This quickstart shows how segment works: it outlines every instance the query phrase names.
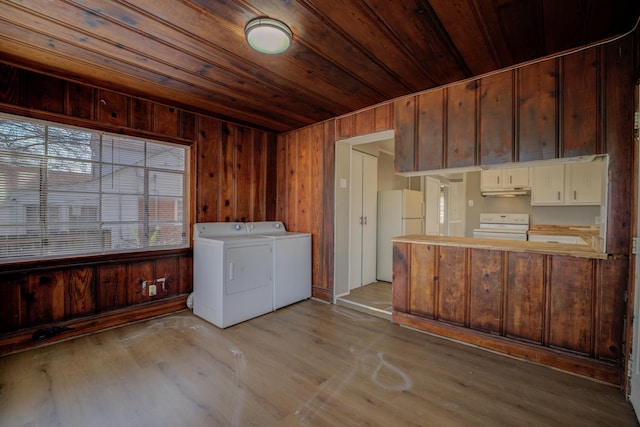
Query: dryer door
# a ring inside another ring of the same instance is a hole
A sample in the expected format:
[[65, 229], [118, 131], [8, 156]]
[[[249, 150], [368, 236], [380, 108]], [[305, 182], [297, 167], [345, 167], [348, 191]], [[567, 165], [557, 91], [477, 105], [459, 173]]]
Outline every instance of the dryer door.
[[265, 243], [258, 243], [247, 246], [229, 247], [225, 249], [225, 294], [230, 295], [266, 286], [271, 286], [273, 274], [272, 275], [273, 265], [272, 245], [269, 241]]

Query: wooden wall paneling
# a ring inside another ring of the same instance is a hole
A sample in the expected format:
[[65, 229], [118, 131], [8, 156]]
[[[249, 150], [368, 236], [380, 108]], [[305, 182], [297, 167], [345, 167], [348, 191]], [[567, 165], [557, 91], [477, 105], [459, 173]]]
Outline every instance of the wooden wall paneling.
[[95, 96], [93, 87], [88, 86], [71, 82], [67, 82], [66, 97], [67, 97], [66, 102], [65, 115], [88, 120], [94, 119], [95, 106], [94, 97]]
[[350, 138], [355, 136], [355, 114], [348, 114], [350, 115], [340, 117], [335, 120], [336, 124], [335, 123], [336, 135], [336, 140], [341, 140]]
[[199, 123], [199, 129], [196, 142], [197, 147], [196, 178], [196, 222], [212, 222], [221, 221], [220, 213], [223, 202], [221, 199], [221, 186], [223, 181], [222, 157], [221, 122], [217, 120], [202, 116], [200, 116]]
[[131, 98], [131, 106], [129, 123], [132, 128], [148, 131], [154, 130], [153, 125], [154, 117], [154, 104], [151, 102], [143, 99], [135, 98]]
[[22, 305], [21, 300], [21, 293], [22, 285], [25, 281], [24, 274], [5, 274], [0, 277], [0, 332], [6, 332], [18, 330], [21, 326], [21, 309]]
[[95, 291], [96, 303], [96, 311], [100, 312], [125, 306], [128, 300], [127, 297], [128, 286], [127, 265], [123, 263], [118, 263], [114, 264], [104, 264], [96, 266], [96, 287]]
[[506, 322], [505, 336], [529, 340], [541, 344], [543, 340], [543, 318], [545, 274], [544, 265], [544, 255], [538, 254], [508, 252], [508, 270]]
[[635, 90], [633, 82], [632, 61], [634, 45], [629, 37], [602, 46], [606, 72], [604, 78], [604, 100], [606, 113], [604, 119], [605, 152], [609, 154], [607, 221], [607, 252], [614, 254], [630, 254], [632, 213], [628, 195], [634, 192], [632, 184], [633, 139], [634, 94]]
[[321, 258], [319, 263], [320, 272], [314, 272], [314, 285], [313, 296], [328, 301], [332, 301], [334, 296], [334, 230], [335, 208], [335, 196], [334, 192], [335, 184], [335, 121], [325, 121], [322, 127], [322, 141], [323, 147], [321, 151], [321, 166], [317, 165], [323, 173], [322, 186], [317, 189], [322, 192], [320, 200], [322, 213], [322, 225], [317, 234], [312, 236], [312, 240], [319, 241]]
[[179, 134], [179, 110], [174, 107], [156, 103], [153, 103], [153, 132], [164, 135], [177, 137]]
[[440, 246], [438, 250], [437, 268], [438, 276], [437, 310], [438, 320], [442, 320], [460, 325], [464, 325], [465, 321], [467, 296], [466, 291], [466, 276], [467, 278], [466, 252], [466, 248]]
[[498, 334], [502, 333], [503, 305], [503, 251], [478, 249], [470, 249], [470, 280], [469, 317], [470, 321], [469, 328]]
[[288, 167], [288, 153], [294, 131], [286, 134], [277, 136], [276, 175], [276, 219], [284, 222], [286, 226], [289, 223], [289, 216], [287, 186], [287, 178], [290, 174]]
[[193, 290], [193, 260], [191, 256], [180, 256], [178, 260], [179, 264], [179, 273], [177, 285], [177, 291], [178, 295], [191, 293]]
[[104, 90], [96, 90], [96, 121], [108, 123], [112, 125], [125, 127], [129, 125], [129, 102], [130, 98], [122, 94]]
[[142, 261], [135, 261], [128, 264], [127, 269], [127, 299], [128, 305], [138, 304], [149, 301], [156, 298], [149, 297], [149, 285], [153, 284], [155, 279], [155, 270], [154, 272], [155, 262], [152, 260], [144, 260]]
[[298, 194], [300, 182], [300, 173], [298, 169], [298, 151], [300, 148], [300, 140], [304, 141], [307, 133], [307, 128], [304, 128], [291, 134], [291, 138], [288, 140], [288, 144], [286, 152], [286, 163], [285, 192], [287, 211], [287, 223], [285, 224], [288, 229], [294, 230], [298, 229], [299, 214], [298, 207]]
[[12, 105], [21, 105], [20, 99], [22, 83], [25, 80], [20, 77], [25, 73], [21, 69], [6, 64], [0, 63], [0, 102]]
[[411, 250], [417, 245], [412, 245], [407, 243], [397, 242], [393, 242], [393, 262], [392, 267], [393, 271], [392, 296], [392, 306], [394, 311], [408, 313], [410, 309], [409, 299], [410, 295], [410, 285], [409, 281], [412, 274], [411, 263]]
[[265, 204], [263, 216], [263, 220], [278, 220], [277, 211], [278, 172], [279, 165], [278, 150], [278, 143], [276, 135], [271, 133], [265, 133], [263, 137], [265, 145], [265, 176], [266, 182], [265, 197]]
[[436, 304], [438, 292], [438, 263], [436, 262], [438, 255], [438, 247], [430, 245], [421, 245], [415, 244], [410, 247], [410, 266], [419, 266], [419, 268], [410, 268], [409, 284], [409, 312], [415, 314], [433, 319], [437, 318]]
[[265, 132], [252, 130], [249, 152], [251, 156], [250, 165], [251, 179], [250, 194], [251, 196], [247, 221], [260, 221], [265, 220], [267, 185], [267, 141]]
[[254, 169], [253, 136], [252, 130], [238, 126], [234, 126], [235, 134], [235, 141], [231, 147], [232, 154], [229, 161], [233, 162], [232, 175], [227, 177], [229, 186], [233, 189], [232, 203], [233, 213], [232, 217], [234, 221], [248, 222], [252, 216], [252, 205], [256, 194]]
[[95, 291], [96, 287], [95, 276], [93, 267], [80, 267], [76, 268], [71, 268], [66, 271], [65, 290], [65, 319], [89, 315], [95, 313], [96, 303]]
[[450, 168], [472, 166], [477, 164], [477, 97], [478, 81], [473, 81], [449, 86], [446, 90], [447, 105], [446, 132], [445, 144], [446, 166]]
[[65, 110], [65, 103], [66, 85], [65, 81], [51, 76], [39, 74], [27, 71], [29, 84], [25, 85], [24, 104], [27, 108], [60, 114], [63, 114]]
[[368, 109], [362, 110], [355, 114], [354, 121], [354, 136], [366, 135], [374, 132], [375, 111], [372, 107]]
[[561, 128], [561, 139], [562, 157], [572, 157], [584, 155], [598, 154], [599, 118], [597, 109], [599, 92], [598, 87], [598, 49], [594, 47], [564, 56], [560, 59], [561, 69], [561, 111], [562, 115]]
[[395, 101], [393, 107], [394, 113], [395, 147], [394, 168], [395, 172], [411, 172], [416, 170], [416, 166], [415, 162], [416, 156], [416, 100], [416, 96], [409, 96]]
[[374, 108], [374, 116], [373, 131], [375, 132], [393, 129], [394, 127], [394, 113], [393, 106], [394, 104], [389, 102], [389, 103], [379, 105]]
[[480, 164], [486, 165], [506, 163], [515, 161], [514, 138], [514, 72], [510, 70], [485, 77], [480, 80], [479, 121], [478, 127], [479, 137]]
[[445, 168], [443, 154], [445, 132], [444, 113], [445, 105], [444, 100], [445, 90], [440, 89], [423, 92], [417, 96], [417, 107], [418, 111], [417, 122], [417, 170], [423, 171]]
[[[595, 358], [609, 360], [619, 363], [623, 360], [624, 354], [623, 350], [625, 319], [624, 315], [626, 308], [625, 295], [628, 291], [629, 279], [629, 257], [617, 257], [612, 259], [598, 261], [595, 285], [596, 289], [596, 302], [595, 313], [597, 317], [596, 329]], [[633, 292], [628, 292], [630, 299]]]
[[194, 141], [196, 140], [197, 120], [196, 114], [182, 110], [179, 110], [179, 136], [185, 140]]
[[178, 282], [181, 276], [181, 273], [179, 263], [180, 257], [169, 257], [165, 258], [158, 258], [155, 262], [155, 277], [154, 275], [157, 293], [157, 299], [165, 297], [174, 296], [178, 294], [179, 284]]
[[517, 161], [529, 161], [558, 158], [558, 150], [557, 129], [558, 131], [557, 60], [551, 59], [517, 68], [517, 91], [518, 97], [516, 118], [518, 124], [517, 147], [518, 145]]
[[550, 311], [547, 315], [549, 319], [549, 345], [578, 352], [590, 356], [593, 339], [593, 321], [594, 303], [593, 299], [594, 273], [593, 265], [594, 261], [590, 259], [560, 256], [550, 256], [550, 281], [548, 288], [550, 303]]
[[23, 322], [22, 327], [34, 326], [48, 323], [63, 320], [65, 316], [65, 270], [54, 270], [56, 271], [36, 272], [28, 273], [23, 284], [21, 300], [22, 304], [21, 311], [21, 315]]
[[220, 136], [221, 156], [220, 161], [221, 163], [219, 189], [220, 194], [219, 207], [218, 207], [220, 214], [219, 221], [228, 222], [238, 221], [237, 213], [236, 198], [237, 185], [235, 181], [236, 163], [235, 155], [237, 151], [235, 150], [237, 126], [222, 121]]
[[299, 187], [300, 191], [299, 196], [300, 204], [298, 209], [300, 217], [297, 230], [312, 233], [312, 284], [318, 286], [326, 288], [324, 284], [326, 280], [323, 272], [324, 268], [324, 232], [325, 220], [324, 211], [331, 207], [324, 206], [324, 188], [333, 181], [326, 179], [324, 168], [324, 155], [325, 143], [324, 122], [318, 125], [314, 125], [309, 128], [309, 140], [301, 143], [301, 149], [299, 153], [299, 170], [302, 180]]

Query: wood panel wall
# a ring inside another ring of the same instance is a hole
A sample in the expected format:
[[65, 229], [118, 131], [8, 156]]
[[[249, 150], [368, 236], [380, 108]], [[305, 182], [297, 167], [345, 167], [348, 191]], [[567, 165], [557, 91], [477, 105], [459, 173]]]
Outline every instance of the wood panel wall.
[[[191, 147], [189, 203], [189, 223], [213, 221], [258, 221], [275, 219], [276, 209], [277, 150], [276, 135], [120, 93], [64, 80], [0, 63], [0, 111], [8, 113], [104, 131], [176, 143]], [[139, 254], [125, 257], [111, 255], [79, 258], [39, 263], [0, 264], [0, 354], [184, 308], [186, 298], [192, 289], [192, 255], [190, 249]], [[164, 286], [159, 282], [158, 293], [155, 297], [148, 296], [148, 284], [165, 277]]]
[[603, 260], [562, 256], [394, 242], [394, 264], [406, 269], [394, 269], [393, 317], [395, 322], [453, 338], [515, 356], [542, 363], [579, 374], [620, 385], [623, 381], [625, 292], [628, 279], [629, 259], [624, 257]]

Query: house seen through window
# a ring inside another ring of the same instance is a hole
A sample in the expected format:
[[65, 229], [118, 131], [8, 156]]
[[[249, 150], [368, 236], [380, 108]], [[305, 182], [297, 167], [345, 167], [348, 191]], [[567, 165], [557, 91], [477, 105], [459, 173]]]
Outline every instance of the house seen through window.
[[14, 262], [20, 260], [171, 248], [187, 246], [185, 204], [188, 147], [65, 126], [8, 115], [0, 115], [0, 262]]

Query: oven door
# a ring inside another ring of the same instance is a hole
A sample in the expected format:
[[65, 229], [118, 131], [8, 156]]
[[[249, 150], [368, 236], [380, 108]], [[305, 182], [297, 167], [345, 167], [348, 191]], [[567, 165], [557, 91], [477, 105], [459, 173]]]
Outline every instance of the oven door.
[[473, 233], [473, 238], [484, 238], [491, 239], [508, 240], [527, 241], [527, 235], [526, 231], [518, 230], [494, 230], [483, 228], [485, 229], [475, 229]]

